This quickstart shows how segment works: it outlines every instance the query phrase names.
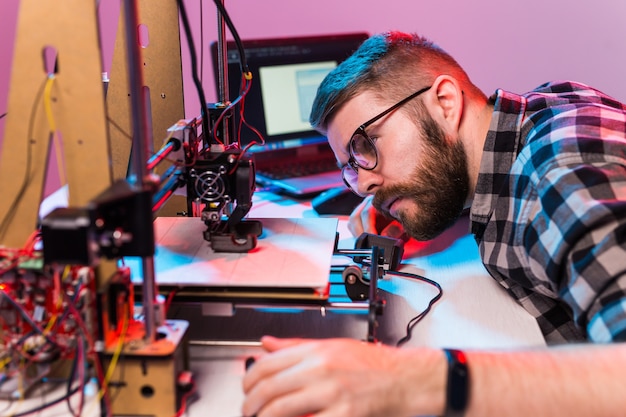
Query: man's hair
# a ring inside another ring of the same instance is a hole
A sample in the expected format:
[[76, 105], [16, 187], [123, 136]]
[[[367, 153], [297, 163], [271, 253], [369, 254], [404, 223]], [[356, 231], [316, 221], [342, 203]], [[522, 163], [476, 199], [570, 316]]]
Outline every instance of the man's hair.
[[431, 85], [438, 75], [446, 74], [453, 76], [461, 83], [462, 87], [477, 90], [471, 83], [465, 72], [451, 56], [429, 40], [416, 34], [409, 34], [401, 32], [388, 32], [371, 36], [350, 56], [327, 75], [319, 87], [312, 108], [309, 120], [313, 128], [323, 133], [326, 132], [328, 124], [334, 115], [348, 100], [361, 93], [369, 90], [381, 99], [388, 101], [397, 101], [422, 88]]

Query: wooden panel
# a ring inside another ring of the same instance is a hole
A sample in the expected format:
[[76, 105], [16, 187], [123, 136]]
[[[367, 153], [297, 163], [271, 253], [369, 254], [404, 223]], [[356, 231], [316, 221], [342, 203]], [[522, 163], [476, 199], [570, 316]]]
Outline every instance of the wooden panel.
[[47, 78], [42, 57], [45, 49], [50, 46], [56, 50], [58, 58], [58, 69], [49, 96], [56, 133], [63, 143], [66, 176], [69, 184], [69, 205], [82, 206], [112, 183], [103, 90], [101, 79], [101, 60], [95, 1], [73, 0], [21, 0], [18, 19], [3, 149], [0, 167], [0, 243], [10, 247], [21, 247], [37, 225], [38, 211], [42, 196], [51, 136], [51, 127], [45, 112], [43, 88]]
[[[182, 72], [181, 71], [180, 34], [178, 22], [178, 9], [175, 1], [167, 0], [139, 0], [139, 15], [140, 23], [145, 30], [140, 31], [148, 34], [148, 43], [142, 50], [143, 74], [145, 83], [149, 91], [150, 115], [154, 150], [158, 150], [167, 136], [167, 129], [184, 117]], [[130, 90], [128, 84], [126, 33], [122, 8], [110, 76], [110, 81], [107, 94], [107, 106], [109, 117], [112, 122], [110, 126], [114, 179], [124, 178], [127, 173], [131, 149], [132, 121], [130, 105]], [[170, 165], [166, 162], [157, 168], [156, 172], [161, 173]], [[186, 208], [186, 201], [179, 203], [175, 210], [181, 211]]]

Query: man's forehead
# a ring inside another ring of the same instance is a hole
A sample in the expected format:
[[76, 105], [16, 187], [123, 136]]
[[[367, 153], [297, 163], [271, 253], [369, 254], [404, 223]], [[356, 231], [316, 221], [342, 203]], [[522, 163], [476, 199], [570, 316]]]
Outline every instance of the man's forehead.
[[329, 120], [327, 132], [330, 140], [331, 135], [334, 141], [343, 141], [346, 146], [352, 134], [358, 127], [385, 108], [378, 97], [370, 91], [366, 90], [356, 95], [348, 100], [334, 113], [333, 117]]

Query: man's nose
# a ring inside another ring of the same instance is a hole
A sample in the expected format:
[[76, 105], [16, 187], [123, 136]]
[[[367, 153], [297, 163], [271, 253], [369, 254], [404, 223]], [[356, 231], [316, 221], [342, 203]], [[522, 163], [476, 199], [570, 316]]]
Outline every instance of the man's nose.
[[367, 170], [361, 169], [358, 171], [357, 186], [357, 191], [359, 194], [364, 196], [370, 194], [374, 194], [377, 188], [380, 186], [382, 178], [376, 171], [376, 169], [372, 170]]

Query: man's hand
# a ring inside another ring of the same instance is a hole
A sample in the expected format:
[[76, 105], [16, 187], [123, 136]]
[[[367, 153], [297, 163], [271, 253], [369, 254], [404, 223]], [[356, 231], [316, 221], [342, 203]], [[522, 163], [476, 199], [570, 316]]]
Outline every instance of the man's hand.
[[373, 196], [368, 196], [356, 207], [349, 217], [348, 228], [355, 238], [359, 236], [363, 233], [368, 233], [377, 234], [394, 238], [399, 239], [407, 240], [407, 237], [401, 224], [397, 221], [388, 218], [384, 216], [375, 209], [372, 204]]
[[263, 337], [262, 345], [269, 353], [257, 359], [244, 377], [243, 386], [246, 397], [242, 409], [244, 416], [271, 417], [298, 417], [314, 414], [319, 417], [373, 417], [406, 416], [421, 414], [441, 414], [443, 410], [446, 364], [442, 351], [429, 349], [409, 350], [345, 339], [306, 340]]

